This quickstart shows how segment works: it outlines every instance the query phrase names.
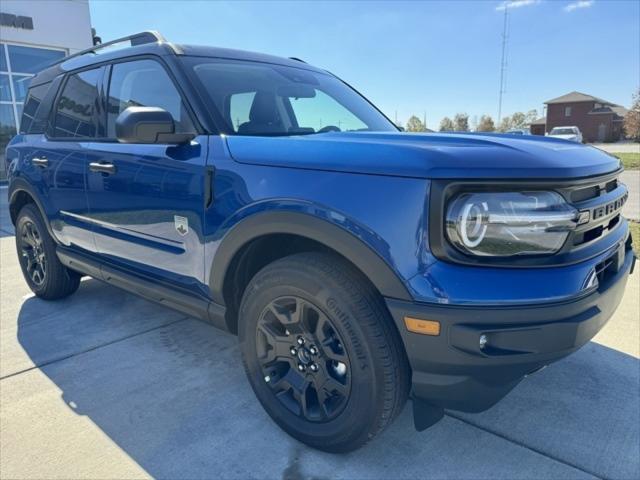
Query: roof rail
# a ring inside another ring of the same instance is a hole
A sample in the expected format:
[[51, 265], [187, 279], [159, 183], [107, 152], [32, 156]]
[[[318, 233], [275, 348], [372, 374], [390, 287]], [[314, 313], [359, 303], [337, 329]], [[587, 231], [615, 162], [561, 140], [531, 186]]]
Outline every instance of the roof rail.
[[95, 53], [100, 50], [119, 43], [129, 41], [132, 47], [135, 46], [152, 43], [162, 43], [166, 41], [160, 33], [156, 31], [146, 31], [120, 38], [88, 48], [65, 57], [49, 65], [52, 66], [61, 63], [70, 59], [85, 55], [91, 53]]
[[297, 62], [308, 63], [303, 60], [299, 58], [295, 57], [289, 57], [290, 60], [299, 61]]

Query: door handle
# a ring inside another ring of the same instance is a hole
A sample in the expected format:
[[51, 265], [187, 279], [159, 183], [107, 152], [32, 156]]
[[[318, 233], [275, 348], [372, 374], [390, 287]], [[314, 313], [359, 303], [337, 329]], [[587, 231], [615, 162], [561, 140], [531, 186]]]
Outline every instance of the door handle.
[[89, 169], [93, 172], [103, 173], [109, 175], [116, 173], [117, 169], [115, 165], [110, 163], [93, 162], [89, 164]]
[[31, 160], [32, 164], [39, 167], [44, 168], [48, 166], [49, 162], [47, 158], [43, 156], [44, 157], [33, 157]]
[[213, 202], [214, 192], [214, 184], [213, 186], [215, 170], [214, 167], [211, 166], [206, 168], [205, 175], [204, 195], [205, 203], [205, 209], [207, 209], [211, 206]]

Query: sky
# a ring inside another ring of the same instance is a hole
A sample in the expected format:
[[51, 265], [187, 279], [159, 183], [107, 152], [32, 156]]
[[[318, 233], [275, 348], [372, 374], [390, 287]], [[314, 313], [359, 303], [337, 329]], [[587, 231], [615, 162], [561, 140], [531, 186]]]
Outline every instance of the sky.
[[413, 114], [426, 119], [428, 128], [437, 129], [441, 118], [463, 111], [473, 117], [488, 114], [497, 120], [500, 79], [502, 35], [505, 7], [508, 13], [508, 28], [506, 84], [502, 110], [504, 115], [536, 108], [541, 115], [544, 101], [575, 91], [593, 95], [630, 108], [632, 95], [640, 86], [640, 0], [491, 0], [341, 2], [335, 1], [160, 1], [90, 0], [92, 25], [104, 41], [145, 30], [158, 30], [170, 42], [207, 45], [254, 51], [287, 57], [293, 56], [330, 71], [352, 85], [376, 105], [389, 117], [403, 123]]

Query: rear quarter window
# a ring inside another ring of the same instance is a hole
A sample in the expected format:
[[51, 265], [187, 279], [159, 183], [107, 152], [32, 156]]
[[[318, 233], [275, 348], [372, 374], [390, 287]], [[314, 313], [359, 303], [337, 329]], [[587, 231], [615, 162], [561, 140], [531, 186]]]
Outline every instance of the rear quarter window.
[[51, 100], [46, 98], [51, 86], [51, 82], [29, 88], [23, 108], [20, 124], [20, 134], [40, 134], [45, 132], [47, 121], [51, 108]]

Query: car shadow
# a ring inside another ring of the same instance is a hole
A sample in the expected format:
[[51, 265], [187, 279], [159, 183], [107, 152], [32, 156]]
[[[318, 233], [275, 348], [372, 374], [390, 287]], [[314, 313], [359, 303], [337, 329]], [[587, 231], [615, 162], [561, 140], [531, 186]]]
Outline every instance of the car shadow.
[[[59, 314], [55, 321], [43, 319], [43, 301], [32, 297], [24, 301], [18, 317], [18, 342], [35, 365], [60, 389], [64, 403], [78, 415], [86, 416], [150, 475], [157, 478], [366, 478], [412, 478], [428, 476], [439, 478], [587, 478], [591, 475], [609, 478], [637, 478], [640, 471], [637, 453], [640, 442], [639, 360], [631, 356], [592, 342], [571, 357], [525, 379], [506, 399], [484, 414], [468, 415], [452, 412], [430, 429], [421, 433], [414, 431], [409, 407], [384, 434], [360, 450], [344, 456], [330, 455], [308, 449], [283, 433], [263, 411], [245, 379], [236, 338], [195, 319], [174, 316], [116, 340], [109, 336], [112, 328], [122, 328], [122, 318], [138, 321], [139, 302], [114, 302], [114, 298], [131, 296], [94, 280], [87, 280], [80, 294], [60, 303], [46, 303], [48, 309]], [[69, 310], [76, 325], [71, 329], [59, 328]], [[145, 315], [174, 315], [160, 307], [153, 306]], [[55, 345], [72, 345], [72, 350], [56, 356]], [[82, 340], [91, 330], [91, 345]], [[95, 342], [102, 336], [105, 342], [97, 348]], [[90, 308], [68, 310], [88, 303]]]
[[11, 232], [8, 232], [4, 230], [0, 229], [0, 238], [12, 237], [16, 235], [15, 234]]

